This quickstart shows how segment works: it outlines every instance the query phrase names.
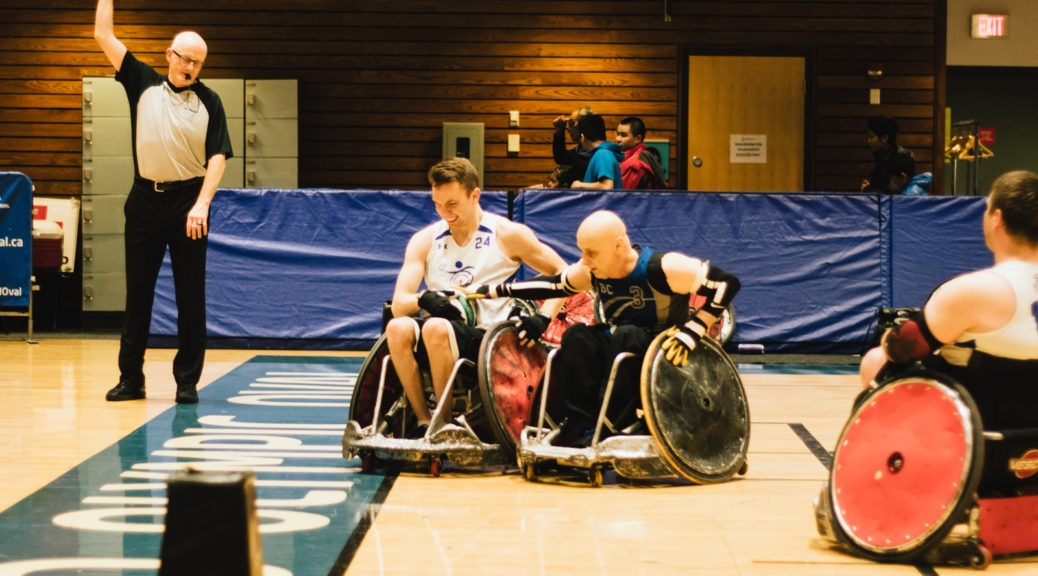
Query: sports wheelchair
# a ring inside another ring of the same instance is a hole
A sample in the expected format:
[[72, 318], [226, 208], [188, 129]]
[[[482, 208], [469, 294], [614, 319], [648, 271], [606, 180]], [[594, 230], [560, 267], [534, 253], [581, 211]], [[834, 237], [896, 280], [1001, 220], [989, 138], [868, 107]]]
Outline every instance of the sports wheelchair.
[[861, 398], [838, 438], [829, 477], [814, 504], [818, 533], [852, 553], [879, 562], [923, 562], [986, 568], [994, 556], [1038, 552], [1038, 428], [985, 431], [978, 408], [968, 390], [946, 374], [916, 366], [888, 378]]
[[[560, 390], [566, 383], [553, 381], [551, 368], [557, 349], [549, 352], [543, 383], [539, 392], [537, 413], [529, 418], [532, 424], [522, 430], [517, 459], [525, 478], [532, 481], [550, 466], [586, 469], [591, 486], [601, 486], [605, 469], [612, 467], [619, 476], [634, 479], [658, 479], [683, 477], [697, 483], [713, 483], [726, 481], [736, 474], [746, 474], [750, 426], [749, 410], [741, 380], [734, 364], [714, 338], [705, 337], [690, 355], [686, 365], [679, 368], [665, 359], [661, 346], [667, 334], [661, 333], [652, 342], [642, 361], [640, 393], [648, 434], [616, 429], [606, 416], [620, 363], [639, 360], [635, 354], [621, 353], [613, 362], [591, 441], [588, 447], [574, 447], [557, 444], [562, 432], [561, 422], [566, 416]], [[604, 429], [614, 434], [603, 439]]]
[[[433, 411], [429, 427], [422, 438], [409, 438], [417, 424], [391, 362], [385, 334], [379, 338], [360, 368], [349, 408], [349, 417], [342, 440], [343, 456], [348, 459], [360, 456], [363, 470], [370, 473], [378, 460], [400, 461], [427, 466], [432, 476], [439, 476], [446, 460], [459, 467], [485, 467], [510, 465], [514, 460], [519, 437], [531, 412], [532, 400], [541, 382], [546, 360], [544, 346], [525, 347], [519, 344], [517, 321], [506, 320], [488, 328], [481, 343], [477, 363], [463, 358], [456, 361], [442, 397]], [[571, 312], [553, 320], [545, 334], [560, 334], [570, 323], [583, 320], [587, 306], [577, 295], [564, 306]], [[523, 314], [536, 313], [535, 304], [515, 299], [511, 305]], [[428, 372], [421, 369], [423, 388], [431, 393], [432, 387]], [[458, 304], [468, 306], [462, 298]]]

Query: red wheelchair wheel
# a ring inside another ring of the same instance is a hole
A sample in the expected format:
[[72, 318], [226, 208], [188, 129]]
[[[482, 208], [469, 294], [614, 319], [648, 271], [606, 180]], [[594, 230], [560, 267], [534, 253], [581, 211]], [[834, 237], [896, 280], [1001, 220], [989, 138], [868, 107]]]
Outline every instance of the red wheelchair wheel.
[[504, 321], [489, 328], [484, 336], [479, 353], [478, 371], [479, 389], [484, 411], [497, 440], [505, 450], [514, 451], [520, 439], [520, 435], [527, 424], [533, 403], [544, 373], [546, 357], [540, 346], [527, 347], [519, 345], [517, 328], [512, 321]]
[[589, 292], [581, 292], [567, 298], [562, 308], [549, 324], [542, 335], [541, 340], [548, 345], [556, 347], [560, 345], [562, 336], [566, 329], [575, 324], [580, 323], [589, 325], [595, 323], [594, 306], [594, 298]]
[[957, 383], [940, 381], [938, 376], [921, 372], [917, 375], [902, 376], [882, 385], [855, 410], [839, 438], [833, 460], [829, 490], [836, 529], [854, 550], [876, 561], [910, 561], [942, 540], [962, 517], [979, 482], [983, 453], [982, 431], [977, 410], [969, 396]]

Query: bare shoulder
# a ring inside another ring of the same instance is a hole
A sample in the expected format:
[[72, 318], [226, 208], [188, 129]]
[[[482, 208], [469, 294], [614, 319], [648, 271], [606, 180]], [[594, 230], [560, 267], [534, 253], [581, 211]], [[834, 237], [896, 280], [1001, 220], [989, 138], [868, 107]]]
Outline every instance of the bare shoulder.
[[536, 237], [530, 228], [523, 224], [511, 221], [506, 219], [502, 219], [499, 224], [496, 232], [499, 244], [503, 252], [511, 256], [522, 252], [539, 243]]
[[989, 270], [983, 270], [965, 274], [952, 279], [938, 287], [925, 305], [926, 318], [935, 336], [945, 342], [952, 341], [965, 332], [982, 333], [997, 330], [1010, 321], [1015, 310], [1015, 300], [1012, 287], [1008, 281], [999, 275]]
[[661, 258], [660, 265], [672, 290], [679, 293], [693, 293], [703, 281], [699, 276], [701, 261], [697, 259], [678, 252], [667, 252]]
[[976, 301], [1011, 300], [1013, 295], [1013, 288], [1006, 279], [989, 269], [964, 274], [950, 280], [939, 287], [934, 293], [933, 298], [947, 299], [951, 300]]
[[676, 271], [681, 270], [686, 270], [697, 271], [701, 262], [697, 259], [678, 252], [665, 252], [661, 258], [661, 265], [665, 271], [672, 270]]
[[413, 258], [424, 260], [430, 250], [432, 243], [432, 237], [433, 231], [430, 225], [414, 233], [408, 242], [406, 250], [406, 254], [405, 258], [409, 260]]

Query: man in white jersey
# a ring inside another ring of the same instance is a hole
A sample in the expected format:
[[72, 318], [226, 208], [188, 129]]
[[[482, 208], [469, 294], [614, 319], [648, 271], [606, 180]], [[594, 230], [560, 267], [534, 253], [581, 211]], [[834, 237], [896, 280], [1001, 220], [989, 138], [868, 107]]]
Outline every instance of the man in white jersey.
[[137, 59], [114, 34], [114, 0], [99, 0], [96, 8], [94, 37], [117, 72], [116, 79], [125, 89], [130, 106], [135, 179], [125, 205], [126, 302], [119, 355], [120, 382], [105, 395], [110, 402], [145, 398], [143, 363], [150, 329], [155, 285], [167, 247], [170, 253], [178, 313], [178, 351], [173, 362], [173, 374], [177, 387], [175, 399], [179, 404], [198, 402], [196, 386], [203, 367], [206, 343], [205, 290], [205, 266], [210, 204], [232, 152], [225, 114], [219, 96], [197, 80], [208, 52], [205, 42], [196, 32], [180, 32], [164, 53], [169, 68], [164, 75]]
[[1026, 171], [1015, 171], [1004, 174], [993, 183], [983, 220], [985, 243], [994, 255], [995, 266], [953, 278], [935, 290], [920, 313], [884, 334], [880, 347], [868, 352], [861, 363], [860, 376], [865, 388], [872, 387], [881, 368], [917, 361], [946, 372], [967, 387], [977, 404], [986, 427], [1033, 427], [1038, 420], [1038, 262], [1038, 174]]
[[[441, 220], [416, 232], [408, 243], [392, 301], [393, 318], [386, 326], [387, 342], [392, 363], [420, 425], [413, 435], [423, 435], [431, 417], [419, 376], [419, 366], [428, 367], [437, 401], [445, 388], [455, 361], [460, 357], [476, 359], [485, 327], [508, 318], [509, 308], [507, 301], [479, 301], [475, 303], [478, 326], [467, 325], [449, 291], [456, 287], [502, 282], [513, 275], [523, 262], [542, 274], [560, 274], [566, 264], [555, 251], [538, 240], [528, 227], [482, 210], [479, 203], [478, 172], [472, 163], [463, 157], [441, 161], [430, 169], [428, 176], [432, 189], [432, 201]], [[546, 301], [544, 310], [552, 310], [558, 303]], [[426, 312], [424, 321], [413, 318], [421, 311]], [[539, 322], [544, 316], [538, 316], [523, 322]], [[426, 290], [419, 291], [424, 279]]]

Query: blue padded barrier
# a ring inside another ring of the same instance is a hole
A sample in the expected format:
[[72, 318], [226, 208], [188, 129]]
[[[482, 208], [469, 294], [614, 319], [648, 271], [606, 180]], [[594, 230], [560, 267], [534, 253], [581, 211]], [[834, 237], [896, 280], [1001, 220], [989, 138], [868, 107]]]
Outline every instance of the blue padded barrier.
[[[574, 235], [581, 220], [594, 210], [608, 208], [623, 215], [634, 242], [711, 260], [741, 277], [743, 288], [735, 302], [739, 321], [733, 343], [763, 343], [769, 352], [860, 352], [866, 344], [878, 306], [920, 306], [933, 286], [956, 274], [990, 265], [991, 258], [983, 243], [980, 223], [985, 199], [978, 197], [893, 197], [859, 194], [578, 192], [563, 190], [526, 190], [515, 199], [513, 218], [528, 225], [569, 262], [579, 258]], [[221, 190], [214, 199], [207, 279], [209, 336], [245, 346], [366, 347], [379, 335], [382, 303], [390, 298], [409, 236], [436, 218], [427, 191], [315, 190]], [[163, 336], [174, 335], [176, 314], [168, 257], [157, 288], [152, 334]], [[508, 193], [483, 192], [483, 207], [496, 214], [508, 214]]]
[[986, 207], [986, 197], [971, 196], [949, 197], [893, 197], [891, 217], [891, 304], [898, 307], [921, 307], [932, 290], [942, 282], [962, 273], [987, 267], [993, 265], [993, 257], [985, 247], [982, 220]]
[[[249, 346], [366, 347], [380, 334], [382, 303], [391, 298], [407, 242], [413, 233], [438, 219], [428, 191], [221, 189], [212, 200], [207, 265], [207, 324], [209, 337], [232, 339]], [[176, 335], [176, 306], [168, 252], [157, 284], [151, 331], [154, 335]], [[481, 203], [485, 209], [505, 216], [508, 211], [508, 192], [483, 192]]]
[[649, 193], [570, 192], [526, 190], [515, 200], [515, 218], [529, 225], [537, 235], [571, 262], [580, 256], [575, 247], [575, 232], [581, 221], [595, 209], [613, 209], [625, 219], [632, 242], [667, 251], [677, 251], [711, 261], [740, 278], [743, 287], [736, 299], [737, 327], [734, 342], [763, 343], [768, 351], [858, 351], [862, 347], [868, 328], [881, 301], [879, 205], [875, 195], [850, 195], [828, 196], [805, 194]]

